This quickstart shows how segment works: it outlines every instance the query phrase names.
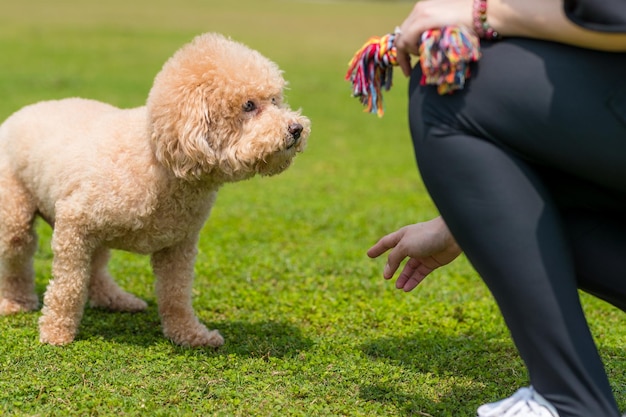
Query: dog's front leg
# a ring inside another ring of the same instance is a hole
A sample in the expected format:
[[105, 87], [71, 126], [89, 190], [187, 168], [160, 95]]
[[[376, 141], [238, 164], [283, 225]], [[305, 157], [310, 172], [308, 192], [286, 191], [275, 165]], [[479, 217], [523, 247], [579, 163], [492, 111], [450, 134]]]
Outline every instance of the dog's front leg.
[[74, 340], [82, 317], [87, 296], [88, 281], [90, 276], [92, 248], [87, 239], [76, 226], [57, 220], [52, 239], [53, 260], [52, 269], [52, 278], [45, 293], [42, 315], [39, 321], [40, 337], [40, 342], [56, 345], [68, 344]]
[[200, 323], [194, 312], [191, 299], [195, 258], [197, 252], [196, 245], [197, 239], [192, 239], [188, 241], [152, 254], [152, 264], [156, 279], [156, 293], [159, 312], [165, 336], [177, 344], [190, 347], [205, 346], [217, 347], [223, 345], [224, 339], [217, 330], [209, 331], [204, 325]]

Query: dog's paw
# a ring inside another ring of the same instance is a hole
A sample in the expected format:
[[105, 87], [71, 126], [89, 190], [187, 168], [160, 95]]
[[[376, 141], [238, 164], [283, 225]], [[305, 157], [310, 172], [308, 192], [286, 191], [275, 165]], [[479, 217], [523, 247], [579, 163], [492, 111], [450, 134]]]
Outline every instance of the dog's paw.
[[63, 325], [55, 320], [51, 320], [49, 316], [44, 315], [39, 319], [40, 342], [42, 343], [61, 346], [62, 345], [66, 345], [72, 342], [75, 338], [77, 330], [75, 326], [71, 326]]
[[23, 312], [33, 311], [38, 308], [38, 300], [36, 296], [25, 300], [14, 300], [6, 298], [0, 298], [0, 315], [8, 315], [15, 314]]
[[70, 344], [74, 339], [74, 335], [60, 334], [53, 334], [55, 335], [40, 333], [40, 342], [44, 344], [48, 344], [58, 346], [62, 346]]
[[209, 330], [202, 324], [198, 323], [191, 328], [179, 328], [174, 331], [169, 331], [165, 332], [166, 336], [175, 343], [182, 346], [191, 347], [200, 347], [204, 346], [219, 347], [224, 344], [224, 339], [217, 330]]
[[139, 312], [147, 309], [147, 304], [146, 302], [131, 294], [126, 292], [121, 291], [115, 294], [94, 294], [90, 295], [90, 307], [97, 308], [118, 312]]
[[223, 345], [225, 341], [223, 337], [219, 332], [218, 330], [212, 330], [208, 332], [208, 336], [207, 345], [213, 347], [219, 347]]

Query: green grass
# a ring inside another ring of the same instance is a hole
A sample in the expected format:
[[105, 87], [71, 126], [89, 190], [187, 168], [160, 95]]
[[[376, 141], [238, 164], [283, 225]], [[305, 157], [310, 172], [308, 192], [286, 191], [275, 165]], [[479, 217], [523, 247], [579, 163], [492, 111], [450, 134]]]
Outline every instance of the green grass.
[[[362, 112], [343, 78], [349, 58], [367, 37], [388, 32], [410, 12], [411, 2], [342, 2], [273, 0], [83, 1], [26, 0], [4, 3], [0, 15], [0, 121], [25, 104], [44, 99], [81, 96], [103, 100], [124, 107], [143, 105], [154, 76], [166, 59], [181, 45], [203, 31], [219, 31], [252, 46], [279, 63], [291, 85], [287, 100], [314, 121], [308, 149], [287, 172], [277, 177], [257, 179], [224, 187], [201, 238], [193, 301], [201, 320], [223, 333], [228, 342], [220, 349], [183, 349], [162, 338], [148, 259], [116, 251], [109, 267], [123, 287], [149, 301], [147, 313], [115, 315], [87, 308], [76, 342], [60, 349], [37, 342], [37, 313], [0, 318], [0, 416], [59, 416], [70, 415], [117, 416], [472, 416], [479, 404], [509, 395], [528, 380], [490, 294], [464, 258], [434, 274], [412, 293], [400, 293], [380, 277], [384, 259], [370, 260], [364, 253], [380, 236], [403, 225], [433, 217], [436, 212], [423, 187], [414, 164], [406, 120], [406, 80], [397, 72], [394, 89], [385, 95], [387, 112], [383, 120]], [[585, 295], [582, 299], [621, 408], [626, 408], [626, 381], [623, 348], [626, 331], [621, 312]], [[37, 288], [42, 295], [50, 275], [49, 227], [40, 224], [41, 246], [36, 258]]]

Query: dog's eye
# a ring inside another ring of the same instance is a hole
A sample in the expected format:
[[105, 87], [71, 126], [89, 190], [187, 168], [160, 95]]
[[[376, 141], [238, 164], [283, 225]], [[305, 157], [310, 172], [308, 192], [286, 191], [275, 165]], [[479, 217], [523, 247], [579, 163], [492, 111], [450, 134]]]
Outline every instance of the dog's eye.
[[256, 109], [256, 105], [253, 101], [249, 100], [243, 106], [244, 113], [245, 112], [251, 112], [255, 110]]
[[276, 97], [272, 97], [271, 101], [273, 105], [278, 105], [278, 99]]

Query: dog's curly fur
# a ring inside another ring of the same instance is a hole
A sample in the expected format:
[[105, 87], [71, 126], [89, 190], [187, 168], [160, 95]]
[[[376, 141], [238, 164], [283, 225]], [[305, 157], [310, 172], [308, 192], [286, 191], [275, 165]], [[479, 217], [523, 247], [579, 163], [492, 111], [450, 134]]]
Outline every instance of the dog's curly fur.
[[146, 303], [121, 289], [109, 275], [106, 268], [110, 249], [118, 249], [150, 255], [156, 282], [156, 296], [164, 334], [177, 344], [188, 346], [218, 346], [225, 342], [217, 330], [210, 331], [197, 319], [191, 304], [193, 272], [199, 232], [206, 220], [221, 185], [259, 175], [273, 175], [284, 171], [298, 152], [304, 149], [310, 130], [309, 120], [283, 103], [283, 90], [286, 85], [279, 67], [256, 51], [218, 34], [209, 33], [198, 36], [169, 59], [156, 77], [145, 107], [121, 109], [97, 101], [75, 98], [37, 103], [17, 111], [0, 126], [0, 315], [38, 309], [38, 299], [34, 287], [33, 255], [37, 245], [33, 222], [38, 215], [53, 226], [52, 249], [54, 255], [51, 280], [45, 293], [39, 326], [41, 342], [57, 345], [67, 344], [75, 339], [87, 298], [92, 306], [118, 311], [139, 311], [146, 308]]

